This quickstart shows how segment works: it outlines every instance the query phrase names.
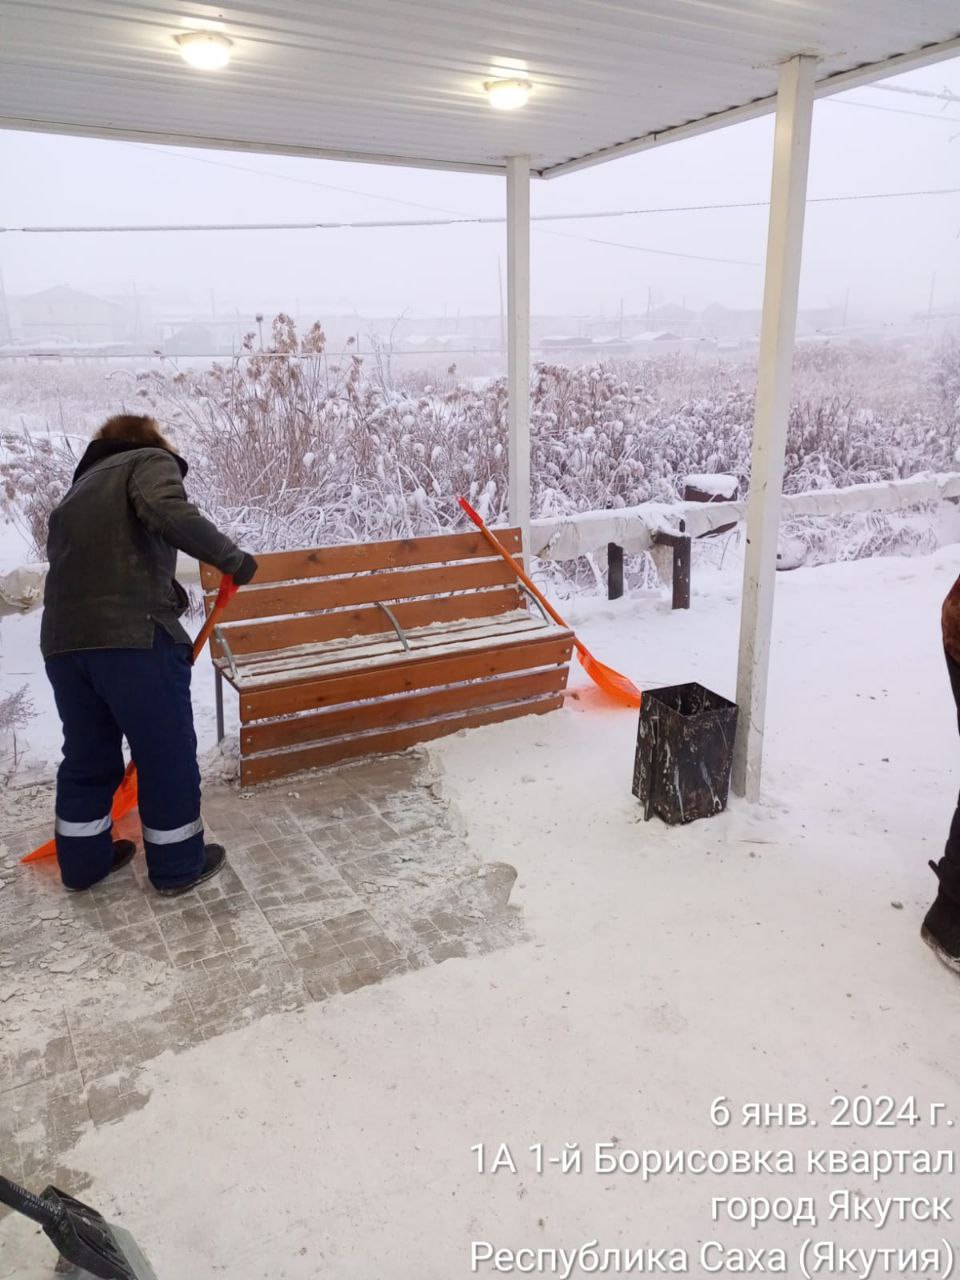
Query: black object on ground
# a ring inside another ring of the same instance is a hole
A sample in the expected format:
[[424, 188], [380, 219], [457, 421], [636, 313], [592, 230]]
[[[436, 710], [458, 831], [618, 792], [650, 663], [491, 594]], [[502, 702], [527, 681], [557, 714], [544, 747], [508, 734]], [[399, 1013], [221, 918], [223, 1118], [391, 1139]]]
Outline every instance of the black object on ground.
[[156, 1275], [128, 1233], [108, 1223], [97, 1211], [50, 1186], [37, 1196], [0, 1175], [0, 1202], [38, 1223], [59, 1253], [61, 1259], [78, 1268], [81, 1277], [91, 1276], [101, 1280], [157, 1280]]
[[685, 533], [685, 520], [679, 520], [680, 533], [659, 532], [654, 535], [654, 545], [668, 546], [672, 548], [672, 606], [674, 610], [691, 608], [692, 537]]
[[695, 682], [644, 691], [639, 721], [632, 793], [643, 802], [645, 820], [655, 813], [670, 825], [693, 821], [723, 811], [727, 802], [738, 710], [735, 704]]
[[613, 600], [621, 598], [624, 593], [624, 552], [623, 547], [611, 541], [608, 545], [608, 599]]

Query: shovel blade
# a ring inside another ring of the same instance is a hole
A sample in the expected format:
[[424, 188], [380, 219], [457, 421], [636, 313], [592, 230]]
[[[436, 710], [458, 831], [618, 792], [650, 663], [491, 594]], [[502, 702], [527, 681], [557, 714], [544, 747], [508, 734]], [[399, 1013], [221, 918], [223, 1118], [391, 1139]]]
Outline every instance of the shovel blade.
[[124, 776], [114, 795], [111, 811], [112, 818], [115, 822], [138, 806], [138, 779], [136, 769], [132, 761], [127, 766]]
[[96, 1210], [51, 1186], [42, 1193], [39, 1199], [60, 1213], [59, 1221], [43, 1224], [44, 1232], [59, 1251], [61, 1275], [64, 1265], [71, 1266], [64, 1274], [94, 1280], [159, 1280], [128, 1231], [108, 1223]]
[[56, 845], [55, 840], [51, 839], [30, 853], [24, 856], [20, 860], [22, 864], [30, 863], [54, 857], [56, 854]]
[[159, 1280], [155, 1272], [128, 1231], [114, 1224], [112, 1228], [115, 1238], [136, 1280]]
[[599, 661], [584, 647], [578, 646], [578, 655], [582, 666], [593, 682], [611, 697], [625, 706], [639, 708], [642, 701], [642, 693], [627, 677]]
[[[131, 1275], [135, 1280], [158, 1280], [156, 1273], [147, 1260], [128, 1231], [115, 1225], [111, 1225], [111, 1230], [117, 1245], [122, 1253]], [[75, 1280], [96, 1280], [94, 1273], [66, 1262], [59, 1272]]]

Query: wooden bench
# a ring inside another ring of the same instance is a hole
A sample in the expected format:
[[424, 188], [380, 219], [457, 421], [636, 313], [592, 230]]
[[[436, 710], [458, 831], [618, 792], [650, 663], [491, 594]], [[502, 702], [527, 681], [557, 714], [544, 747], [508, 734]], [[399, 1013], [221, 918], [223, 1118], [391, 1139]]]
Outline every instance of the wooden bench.
[[[494, 554], [478, 532], [259, 555], [256, 581], [238, 592], [216, 629], [211, 646], [217, 685], [218, 734], [223, 739], [223, 679], [239, 692], [241, 784], [250, 785], [365, 754], [391, 752], [465, 728], [553, 710], [562, 705], [573, 644], [573, 633], [554, 624], [530, 603], [507, 564]], [[205, 607], [210, 612], [221, 575], [202, 565]], [[522, 551], [519, 530], [496, 530], [512, 554]]]

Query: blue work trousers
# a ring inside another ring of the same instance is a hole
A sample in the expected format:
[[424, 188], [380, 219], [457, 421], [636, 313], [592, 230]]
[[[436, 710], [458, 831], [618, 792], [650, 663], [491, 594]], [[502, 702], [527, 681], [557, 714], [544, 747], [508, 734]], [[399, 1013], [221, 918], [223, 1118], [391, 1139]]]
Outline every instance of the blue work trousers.
[[78, 890], [94, 884], [108, 873], [113, 862], [111, 804], [125, 767], [121, 741], [125, 736], [138, 771], [139, 806], [149, 877], [155, 888], [173, 887], [195, 880], [204, 866], [204, 842], [197, 746], [190, 693], [191, 659], [189, 645], [178, 643], [158, 624], [151, 649], [124, 648], [76, 651], [53, 656], [45, 663], [64, 730], [63, 759], [58, 772], [56, 803], [56, 844], [63, 884]]

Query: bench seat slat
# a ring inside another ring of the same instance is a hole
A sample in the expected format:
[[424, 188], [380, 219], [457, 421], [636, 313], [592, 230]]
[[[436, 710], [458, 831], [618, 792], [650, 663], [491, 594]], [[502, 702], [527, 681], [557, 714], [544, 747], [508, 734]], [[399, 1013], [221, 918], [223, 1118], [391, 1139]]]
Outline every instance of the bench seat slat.
[[[322, 642], [244, 655], [236, 663], [241, 671], [277, 667], [296, 666], [303, 655], [320, 661], [361, 660], [383, 654], [402, 655], [403, 647], [393, 631], [385, 635], [344, 637]], [[524, 609], [519, 609], [493, 617], [461, 618], [451, 622], [431, 623], [405, 631], [408, 643], [415, 649], [430, 647], [436, 644], [492, 636], [504, 635], [517, 631], [554, 625]]]
[[398, 752], [418, 743], [432, 740], [465, 728], [478, 727], [513, 719], [528, 714], [545, 714], [561, 707], [564, 699], [562, 693], [489, 708], [482, 711], [451, 714], [400, 729], [372, 731], [319, 744], [260, 754], [241, 758], [241, 784], [247, 786], [368, 754]]
[[436, 654], [430, 649], [410, 660], [405, 654], [398, 661], [378, 666], [375, 672], [348, 667], [344, 670], [323, 673], [283, 684], [245, 687], [240, 691], [240, 718], [242, 724], [270, 716], [283, 716], [297, 712], [320, 709], [365, 698], [410, 692], [454, 683], [550, 666], [566, 666], [572, 657], [572, 635], [548, 634], [507, 644], [488, 643], [470, 650]]
[[237, 678], [230, 681], [241, 692], [271, 684], [278, 684], [346, 672], [371, 672], [375, 667], [409, 663], [419, 658], [465, 653], [474, 649], [524, 641], [544, 636], [567, 637], [569, 633], [551, 623], [529, 616], [512, 616], [504, 626], [498, 626], [495, 619], [481, 619], [481, 625], [450, 632], [437, 626], [408, 633], [409, 651], [402, 650], [396, 638], [374, 645], [343, 647], [333, 644], [302, 646], [296, 651], [281, 650], [271, 654], [251, 655], [237, 664]]
[[449, 712], [478, 709], [563, 691], [568, 673], [563, 668], [555, 667], [451, 685], [399, 696], [383, 696], [371, 690], [367, 700], [307, 714], [262, 721], [241, 727], [241, 750], [244, 755], [285, 747], [319, 742], [376, 728], [394, 728], [430, 719]]

